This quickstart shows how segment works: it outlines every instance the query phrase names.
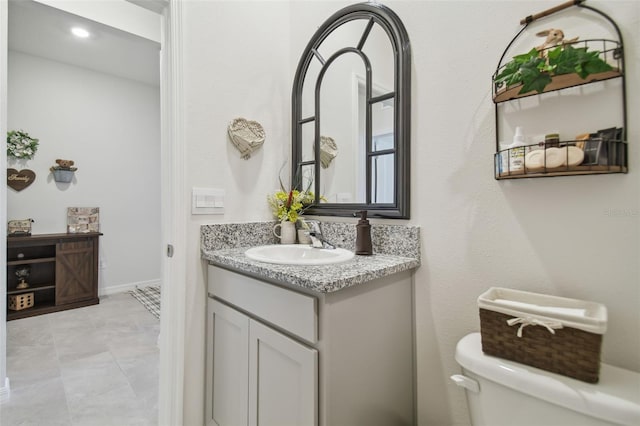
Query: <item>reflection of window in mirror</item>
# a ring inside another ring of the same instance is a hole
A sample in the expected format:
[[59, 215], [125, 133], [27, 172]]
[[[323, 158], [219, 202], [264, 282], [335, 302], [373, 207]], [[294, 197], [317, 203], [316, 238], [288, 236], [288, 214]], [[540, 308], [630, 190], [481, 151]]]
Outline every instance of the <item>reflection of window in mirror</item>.
[[366, 180], [366, 82], [364, 76], [354, 75], [355, 81], [355, 87], [357, 91], [357, 104], [353, 113], [357, 118], [357, 125], [354, 129], [356, 133], [354, 137], [357, 141], [358, 150], [354, 160], [356, 162], [355, 167], [357, 180], [356, 191], [356, 198], [353, 202], [366, 203], [366, 193], [367, 189]]
[[[394, 199], [394, 188], [393, 184], [394, 168], [394, 154], [388, 154], [384, 155], [372, 156], [372, 162], [371, 203], [392, 203]], [[393, 150], [394, 142], [394, 137], [393, 133], [373, 134], [372, 141], [373, 145], [372, 150], [374, 152]]]
[[[357, 136], [354, 131], [359, 117], [353, 112], [358, 106], [357, 97], [353, 96], [354, 75], [365, 75], [366, 71], [364, 60], [357, 54], [352, 52], [346, 52], [335, 59], [328, 67], [322, 78], [319, 93], [319, 102], [320, 106], [318, 120], [320, 135], [332, 138], [337, 145], [339, 153], [328, 168], [321, 168], [320, 179], [323, 194], [331, 203], [355, 202], [357, 180], [355, 163], [357, 155], [358, 143]], [[361, 203], [366, 201], [362, 198], [356, 201]]]
[[[374, 24], [362, 49], [363, 53], [368, 57], [371, 64], [372, 72], [373, 96], [378, 96], [394, 91], [394, 50], [389, 37], [382, 27], [378, 24]], [[379, 89], [377, 94], [375, 88]]]
[[302, 161], [305, 162], [314, 161], [315, 157], [314, 137], [315, 131], [315, 124], [312, 122], [302, 124], [301, 141], [302, 150], [301, 148]]
[[301, 182], [300, 189], [307, 190], [308, 189], [313, 192], [314, 190], [314, 176], [315, 168], [313, 164], [309, 165], [301, 166]]
[[[394, 141], [394, 98], [389, 98], [371, 105], [372, 138], [371, 157], [371, 203], [394, 203], [394, 184], [395, 180], [394, 159], [395, 146]], [[358, 152], [356, 156], [356, 173], [358, 185], [357, 190], [358, 197], [355, 202], [366, 202], [366, 162], [368, 157], [366, 142], [366, 86], [364, 77], [356, 76], [358, 96], [357, 110], [353, 113], [358, 115], [357, 137], [358, 143]], [[388, 94], [391, 90], [380, 85], [372, 84], [372, 97], [376, 98]]]

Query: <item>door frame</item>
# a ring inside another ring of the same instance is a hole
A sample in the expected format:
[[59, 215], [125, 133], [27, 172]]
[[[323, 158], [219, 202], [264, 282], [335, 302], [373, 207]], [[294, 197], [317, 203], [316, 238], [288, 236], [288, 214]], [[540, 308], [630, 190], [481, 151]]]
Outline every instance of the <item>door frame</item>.
[[183, 64], [182, 4], [180, 0], [169, 0], [162, 12], [161, 90], [161, 214], [163, 251], [160, 334], [159, 343], [160, 349], [159, 378], [159, 425], [182, 425], [183, 421], [186, 297], [185, 283], [186, 279], [186, 250], [187, 221], [185, 197], [185, 162]]
[[[0, 135], [6, 135], [7, 129], [7, 81], [8, 33], [8, 1], [2, 0], [0, 4]], [[0, 404], [8, 400], [10, 393], [10, 386], [9, 379], [6, 374], [6, 311], [7, 307], [6, 280], [6, 272], [1, 272], [0, 277]], [[0, 238], [4, 243], [0, 245], [0, 267], [2, 271], [6, 271], [6, 233], [7, 213], [6, 202], [7, 198], [6, 175], [6, 166], [1, 166], [0, 171], [0, 197], [4, 202], [4, 207], [0, 208]], [[6, 152], [6, 140], [3, 136], [0, 152], [0, 165], [7, 165]]]
[[[161, 5], [162, 46], [160, 59], [161, 75], [161, 207], [162, 246], [158, 254], [163, 256], [161, 278], [163, 285], [161, 304], [159, 386], [159, 425], [183, 425], [184, 349], [186, 307], [185, 303], [186, 257], [186, 229], [187, 219], [184, 200], [185, 169], [184, 107], [182, 56], [183, 41], [182, 32], [182, 6], [180, 0], [155, 0], [156, 5]], [[7, 63], [8, 47], [7, 43], [8, 1], [0, 0], [0, 135], [7, 133]], [[10, 398], [9, 379], [6, 375], [6, 274], [0, 273], [0, 404]], [[5, 201], [5, 206], [0, 209], [0, 240], [6, 241], [6, 208], [7, 190], [5, 184], [0, 186], [0, 199]], [[0, 270], [6, 270], [6, 244], [0, 244]], [[2, 148], [0, 152], [0, 164], [6, 164], [6, 149]], [[0, 167], [0, 182], [6, 181], [6, 167]], [[165, 254], [170, 244], [173, 248], [173, 258]]]

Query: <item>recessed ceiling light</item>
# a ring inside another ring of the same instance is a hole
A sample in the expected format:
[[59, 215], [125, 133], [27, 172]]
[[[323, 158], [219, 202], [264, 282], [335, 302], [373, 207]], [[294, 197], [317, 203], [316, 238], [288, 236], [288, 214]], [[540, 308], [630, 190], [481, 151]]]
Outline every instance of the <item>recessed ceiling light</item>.
[[78, 27], [73, 27], [71, 30], [71, 31], [76, 37], [83, 38], [88, 38], [90, 35], [90, 33], [86, 30], [82, 28]]

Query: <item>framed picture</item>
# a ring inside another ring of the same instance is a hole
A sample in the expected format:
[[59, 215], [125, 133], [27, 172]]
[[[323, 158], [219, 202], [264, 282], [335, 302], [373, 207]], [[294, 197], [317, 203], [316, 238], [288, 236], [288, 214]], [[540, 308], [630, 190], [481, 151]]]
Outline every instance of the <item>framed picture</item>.
[[99, 232], [99, 207], [69, 207], [67, 210], [67, 233], [80, 233]]

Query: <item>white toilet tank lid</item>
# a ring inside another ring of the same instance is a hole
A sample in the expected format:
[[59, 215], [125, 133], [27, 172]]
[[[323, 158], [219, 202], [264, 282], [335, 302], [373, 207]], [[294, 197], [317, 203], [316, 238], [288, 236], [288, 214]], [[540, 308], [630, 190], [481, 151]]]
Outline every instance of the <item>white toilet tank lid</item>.
[[[486, 355], [482, 351], [480, 333], [472, 333], [461, 339], [457, 344], [455, 359], [463, 368], [484, 378], [539, 399], [610, 422], [625, 425], [640, 425], [640, 374], [627, 370], [601, 363], [599, 384], [591, 384], [522, 364]], [[479, 392], [483, 392], [481, 383]]]

